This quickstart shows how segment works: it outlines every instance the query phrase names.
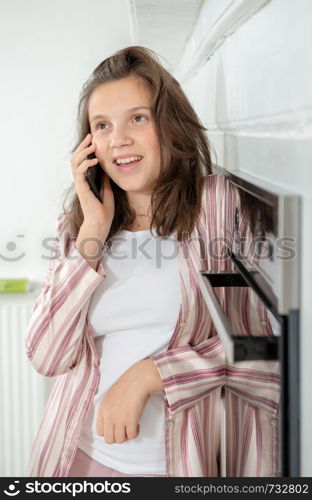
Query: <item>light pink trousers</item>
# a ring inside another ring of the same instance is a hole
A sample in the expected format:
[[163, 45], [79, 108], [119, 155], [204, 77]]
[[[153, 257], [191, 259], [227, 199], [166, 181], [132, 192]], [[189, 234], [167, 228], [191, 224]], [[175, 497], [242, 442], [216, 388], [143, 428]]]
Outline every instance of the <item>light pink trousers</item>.
[[68, 477], [167, 477], [167, 475], [157, 474], [126, 474], [106, 466], [96, 461], [90, 457], [82, 450], [78, 448], [73, 462], [69, 472]]

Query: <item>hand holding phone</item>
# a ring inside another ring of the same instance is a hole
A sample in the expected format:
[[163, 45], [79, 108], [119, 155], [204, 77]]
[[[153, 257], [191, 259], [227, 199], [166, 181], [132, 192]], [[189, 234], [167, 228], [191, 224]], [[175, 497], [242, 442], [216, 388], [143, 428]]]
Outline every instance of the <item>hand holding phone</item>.
[[73, 153], [71, 161], [72, 169], [75, 185], [75, 190], [79, 199], [84, 216], [84, 220], [92, 223], [110, 225], [114, 217], [115, 210], [114, 195], [110, 182], [110, 178], [103, 169], [95, 155], [96, 145], [95, 143], [90, 144], [92, 139], [91, 134], [88, 134], [83, 140]]
[[[102, 204], [103, 203], [103, 199], [100, 193], [103, 181], [104, 172], [99, 163], [96, 163], [98, 164], [89, 167], [86, 172], [86, 178], [89, 184], [90, 188], [94, 194], [99, 200]], [[87, 156], [87, 158], [91, 160], [96, 158], [95, 154], [93, 153]]]

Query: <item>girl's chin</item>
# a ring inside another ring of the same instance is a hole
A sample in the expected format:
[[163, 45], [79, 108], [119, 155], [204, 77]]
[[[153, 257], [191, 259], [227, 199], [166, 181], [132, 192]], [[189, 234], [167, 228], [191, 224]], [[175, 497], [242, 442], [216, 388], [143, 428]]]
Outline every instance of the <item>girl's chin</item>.
[[144, 187], [147, 184], [146, 181], [144, 183], [144, 179], [140, 179], [139, 177], [134, 178], [133, 174], [130, 179], [130, 176], [126, 178], [118, 178], [118, 184], [124, 189], [140, 189]]
[[113, 180], [119, 187], [125, 191], [133, 192], [138, 191], [142, 192], [142, 191], [150, 193], [152, 192], [151, 184], [155, 186], [156, 180], [151, 183], [148, 179], [135, 175], [132, 173], [127, 174], [121, 173], [118, 177], [114, 176]]

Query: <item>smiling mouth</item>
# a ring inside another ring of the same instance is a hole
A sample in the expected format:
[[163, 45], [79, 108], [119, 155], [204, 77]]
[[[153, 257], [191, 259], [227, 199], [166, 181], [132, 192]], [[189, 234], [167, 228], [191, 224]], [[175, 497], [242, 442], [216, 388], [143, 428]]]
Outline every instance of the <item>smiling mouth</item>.
[[119, 172], [127, 172], [133, 170], [141, 161], [143, 157], [139, 160], [135, 160], [127, 163], [122, 164], [118, 164], [115, 162], [116, 167]]
[[143, 159], [143, 156], [138, 156], [136, 157], [140, 159], [139, 160], [135, 160], [128, 162], [121, 163], [117, 163], [117, 160], [114, 160], [113, 163], [117, 166], [124, 166], [131, 165], [137, 163]]

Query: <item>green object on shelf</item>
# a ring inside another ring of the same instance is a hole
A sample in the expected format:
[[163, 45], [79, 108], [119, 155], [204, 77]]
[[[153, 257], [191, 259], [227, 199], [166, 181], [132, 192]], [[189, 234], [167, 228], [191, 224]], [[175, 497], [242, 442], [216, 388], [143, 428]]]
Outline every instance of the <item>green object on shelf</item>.
[[0, 279], [0, 293], [5, 293], [28, 292], [29, 284], [28, 279]]

